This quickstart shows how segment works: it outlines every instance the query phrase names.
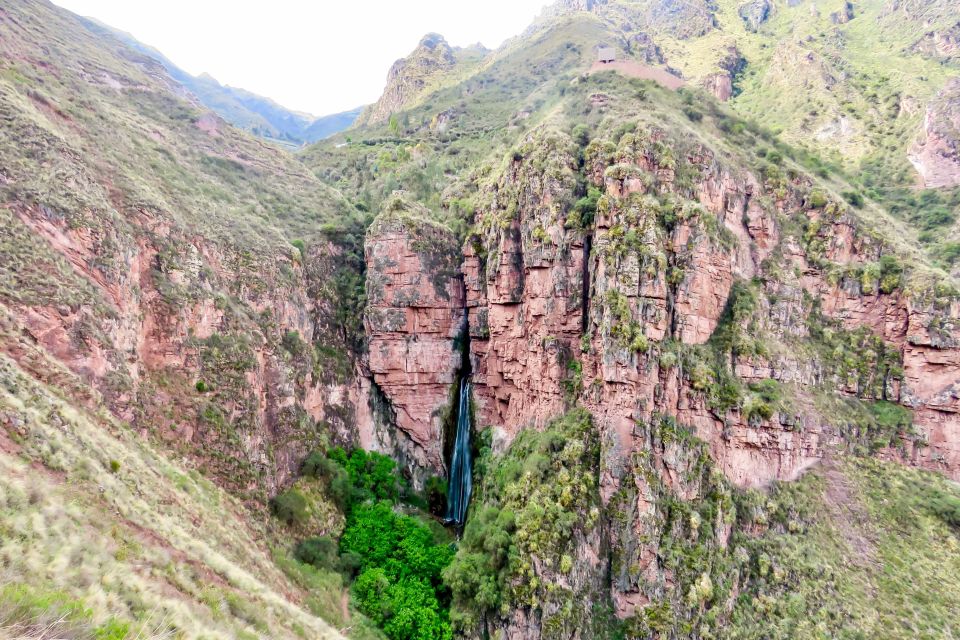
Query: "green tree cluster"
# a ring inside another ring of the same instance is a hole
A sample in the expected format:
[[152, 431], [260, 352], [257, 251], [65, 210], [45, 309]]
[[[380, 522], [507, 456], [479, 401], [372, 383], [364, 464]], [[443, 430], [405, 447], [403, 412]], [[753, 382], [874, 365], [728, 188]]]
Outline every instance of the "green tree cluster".
[[[387, 456], [357, 448], [349, 452], [336, 446], [326, 453], [314, 452], [303, 463], [302, 474], [324, 481], [332, 498], [346, 515], [346, 524], [339, 543], [328, 536], [312, 537], [299, 543], [293, 552], [298, 561], [324, 570], [340, 572], [353, 581], [352, 590], [358, 609], [380, 627], [391, 640], [425, 640], [452, 638], [449, 619], [450, 593], [443, 583], [442, 572], [452, 559], [455, 551], [451, 545], [437, 539], [432, 530], [418, 517], [399, 512], [397, 504], [401, 500], [432, 505], [445, 496], [445, 486], [442, 480], [430, 478], [426, 498], [414, 495], [400, 474], [395, 461]], [[283, 511], [274, 511], [282, 517], [288, 517], [286, 509], [291, 508], [289, 491], [274, 500]]]

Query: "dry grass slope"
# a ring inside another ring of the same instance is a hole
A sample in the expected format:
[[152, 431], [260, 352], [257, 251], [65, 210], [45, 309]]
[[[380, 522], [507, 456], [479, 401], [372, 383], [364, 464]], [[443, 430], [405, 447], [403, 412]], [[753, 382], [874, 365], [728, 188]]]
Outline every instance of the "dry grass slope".
[[[305, 594], [284, 576], [264, 546], [265, 533], [239, 502], [197, 474], [169, 461], [136, 434], [101, 411], [83, 409], [56, 389], [35, 380], [6, 355], [0, 357], [0, 534], [0, 577], [6, 586], [0, 592], [0, 635], [43, 637], [44, 629], [57, 631], [57, 637], [94, 637], [337, 638], [339, 633], [300, 605]], [[52, 359], [44, 360], [51, 371], [60, 368]], [[5, 341], [8, 345], [17, 339], [7, 334]], [[109, 629], [128, 629], [111, 636]], [[21, 350], [28, 351], [32, 346], [20, 343]], [[45, 354], [33, 353], [35, 362]], [[71, 375], [61, 369], [62, 379]]]

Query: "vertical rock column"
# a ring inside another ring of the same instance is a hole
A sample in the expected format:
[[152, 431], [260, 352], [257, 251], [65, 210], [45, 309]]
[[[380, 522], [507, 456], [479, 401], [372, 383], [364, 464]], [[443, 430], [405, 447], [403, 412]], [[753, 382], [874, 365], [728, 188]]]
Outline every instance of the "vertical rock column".
[[397, 192], [388, 201], [368, 231], [365, 243], [368, 305], [365, 316], [365, 326], [369, 341], [368, 366], [371, 380], [388, 404], [389, 424], [360, 425], [362, 442], [397, 456], [411, 472], [418, 485], [425, 472], [444, 473], [443, 448], [443, 424], [449, 409], [451, 388], [461, 364], [461, 354], [455, 343], [464, 321], [463, 281], [459, 271], [460, 252], [456, 238], [450, 230], [427, 219], [429, 211]]

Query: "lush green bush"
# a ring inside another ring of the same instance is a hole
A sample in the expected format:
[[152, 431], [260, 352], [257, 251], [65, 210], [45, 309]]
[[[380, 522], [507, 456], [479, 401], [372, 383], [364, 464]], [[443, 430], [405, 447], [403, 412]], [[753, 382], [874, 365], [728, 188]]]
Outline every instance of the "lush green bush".
[[574, 228], [587, 229], [593, 224], [596, 213], [599, 200], [602, 194], [599, 189], [591, 185], [587, 190], [587, 194], [576, 202], [567, 220], [567, 226]]
[[299, 332], [295, 330], [285, 332], [281, 341], [281, 346], [292, 356], [299, 356], [306, 352], [307, 346], [300, 336]]
[[813, 189], [810, 193], [807, 199], [807, 203], [810, 208], [818, 209], [824, 207], [828, 201], [826, 193], [819, 189]]
[[359, 448], [355, 449], [348, 455], [343, 448], [337, 447], [330, 450], [329, 458], [343, 467], [346, 471], [353, 489], [353, 494], [350, 498], [350, 503], [359, 503], [369, 499], [396, 501], [404, 488], [404, 483], [397, 472], [395, 461], [389, 457], [375, 452], [368, 452]]
[[844, 191], [842, 194], [845, 200], [849, 203], [855, 207], [859, 208], [863, 207], [865, 201], [862, 194], [858, 192], [854, 191]]
[[359, 609], [377, 623], [391, 640], [423, 640], [452, 637], [448, 615], [449, 595], [442, 582], [441, 573], [453, 557], [454, 551], [449, 545], [437, 543], [428, 527], [412, 517], [396, 513], [389, 502], [381, 502], [356, 506], [340, 542], [341, 553], [353, 557], [357, 563], [358, 574], [353, 589]]
[[883, 255], [880, 260], [879, 287], [882, 293], [890, 294], [901, 286], [904, 269], [902, 265], [896, 257], [892, 255]]
[[913, 416], [911, 411], [905, 407], [894, 403], [882, 400], [879, 400], [874, 402], [868, 403], [868, 407], [878, 427], [884, 430], [897, 430], [903, 428], [909, 427], [912, 423]]
[[[410, 496], [393, 459], [383, 455], [358, 449], [349, 452], [337, 446], [326, 454], [316, 451], [306, 458], [301, 469], [302, 474], [324, 481], [329, 495], [347, 515], [346, 525], [338, 545], [329, 537], [313, 537], [299, 543], [293, 552], [298, 561], [323, 570], [334, 570], [355, 578], [352, 589], [358, 608], [381, 628], [390, 640], [422, 640], [451, 637], [449, 618], [449, 591], [442, 583], [441, 574], [452, 558], [455, 551], [447, 544], [438, 542], [430, 528], [416, 517], [397, 513], [394, 505], [402, 498], [430, 507], [438, 515], [445, 509], [446, 483], [443, 478], [428, 478], [424, 496]], [[290, 499], [284, 493], [275, 500], [286, 514], [291, 507]]]
[[301, 239], [296, 239], [291, 241], [291, 245], [295, 247], [298, 250], [301, 257], [306, 257], [306, 247], [305, 242]]
[[585, 124], [576, 124], [572, 130], [571, 135], [575, 142], [581, 147], [586, 147], [590, 140], [590, 130]]

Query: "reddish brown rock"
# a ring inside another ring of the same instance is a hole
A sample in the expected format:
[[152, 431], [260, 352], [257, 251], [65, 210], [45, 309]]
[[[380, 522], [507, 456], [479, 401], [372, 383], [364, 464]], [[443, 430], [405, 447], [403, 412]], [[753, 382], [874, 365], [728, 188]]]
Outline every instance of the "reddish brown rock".
[[909, 156], [910, 160], [920, 175], [924, 186], [930, 188], [952, 187], [960, 184], [960, 79], [952, 78], [929, 105], [926, 112], [923, 131], [911, 150]]
[[368, 231], [365, 243], [368, 305], [365, 316], [365, 326], [369, 340], [368, 368], [373, 384], [388, 404], [385, 420], [373, 419], [359, 423], [361, 441], [398, 455], [419, 483], [426, 469], [435, 474], [444, 474], [443, 450], [445, 413], [450, 402], [451, 389], [461, 365], [461, 356], [455, 342], [464, 328], [463, 281], [458, 268], [459, 250], [455, 237], [449, 230], [426, 219], [427, 211], [395, 193]]

